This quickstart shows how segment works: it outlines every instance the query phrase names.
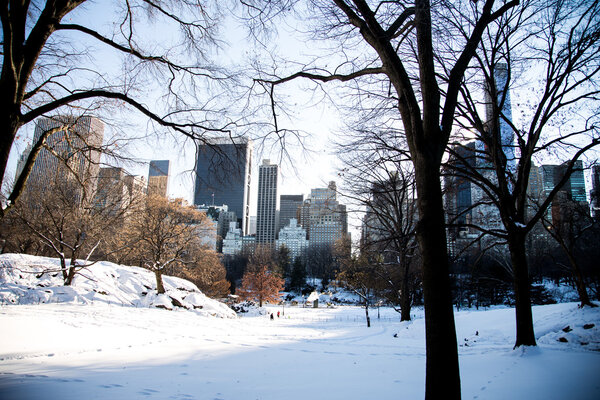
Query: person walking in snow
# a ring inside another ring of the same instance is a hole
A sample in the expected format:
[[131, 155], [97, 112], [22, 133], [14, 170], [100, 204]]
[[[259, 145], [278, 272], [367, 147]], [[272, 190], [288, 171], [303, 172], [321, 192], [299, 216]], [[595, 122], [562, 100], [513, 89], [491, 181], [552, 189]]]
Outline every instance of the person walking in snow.
[[277, 316], [279, 319], [280, 315], [280, 311], [277, 311]]
[[270, 315], [270, 319], [273, 320], [274, 320], [274, 316], [272, 312]]

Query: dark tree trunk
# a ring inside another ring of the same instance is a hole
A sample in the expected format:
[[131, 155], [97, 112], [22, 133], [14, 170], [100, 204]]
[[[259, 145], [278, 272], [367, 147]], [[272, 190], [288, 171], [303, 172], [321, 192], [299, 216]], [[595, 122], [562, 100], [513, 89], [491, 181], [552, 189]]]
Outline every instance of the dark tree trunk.
[[76, 269], [76, 265], [72, 264], [71, 264], [68, 270], [68, 274], [64, 284], [66, 286], [70, 286], [72, 283], [75, 275]]
[[68, 275], [67, 270], [65, 257], [61, 254], [60, 253], [60, 258], [61, 270], [64, 282], [66, 286], [67, 284]]
[[412, 299], [409, 281], [409, 267], [404, 267], [404, 272], [403, 276], [400, 296], [401, 316], [401, 321], [407, 321], [411, 320], [411, 314], [410, 316], [411, 306], [411, 301]]
[[157, 284], [157, 293], [159, 294], [163, 294], [165, 293], [165, 289], [163, 284], [162, 275], [162, 271], [159, 269], [155, 269], [157, 270], [154, 270], [155, 275]]
[[573, 256], [571, 252], [566, 251], [569, 261], [571, 265], [572, 273], [578, 293], [580, 300], [580, 306], [582, 307], [587, 306], [592, 307], [596, 307], [596, 304], [592, 303], [588, 295], [586, 285], [583, 276], [576, 259]]
[[532, 315], [532, 307], [530, 293], [530, 284], [526, 254], [525, 238], [525, 234], [519, 233], [509, 232], [509, 239], [508, 241], [513, 271], [513, 278], [515, 297], [516, 325], [516, 337], [515, 348], [521, 346], [536, 346]]
[[450, 285], [442, 194], [440, 184], [439, 163], [428, 157], [413, 157], [418, 195], [419, 221], [417, 225], [417, 236], [422, 257], [424, 303], [426, 331], [426, 399], [461, 399], [457, 344]]
[[365, 302], [365, 309], [366, 317], [367, 327], [369, 327], [371, 326], [369, 313], [368, 310], [368, 304], [369, 303]]

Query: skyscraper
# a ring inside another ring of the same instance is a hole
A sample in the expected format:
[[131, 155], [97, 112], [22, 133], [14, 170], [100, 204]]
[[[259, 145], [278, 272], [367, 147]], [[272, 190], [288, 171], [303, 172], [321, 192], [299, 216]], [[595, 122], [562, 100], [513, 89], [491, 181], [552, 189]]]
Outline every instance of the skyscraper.
[[[507, 121], [512, 121], [511, 101], [509, 87], [509, 73], [507, 64], [499, 63], [495, 65], [494, 76], [495, 90], [488, 83], [485, 88], [485, 103], [486, 121], [487, 129], [491, 130], [496, 124], [499, 130], [501, 147], [507, 160], [507, 166], [509, 171], [514, 171], [516, 166], [516, 161], [514, 147], [514, 133]], [[485, 159], [481, 160], [481, 166], [491, 166], [491, 162], [488, 158], [487, 150], [487, 145], [480, 141], [477, 146], [479, 151], [485, 151]], [[496, 98], [494, 102], [494, 93]], [[491, 132], [486, 133], [491, 135]]]
[[279, 218], [278, 233], [284, 227], [289, 225], [291, 219], [299, 220], [299, 216], [298, 209], [302, 204], [304, 199], [304, 195], [280, 195], [280, 209]]
[[[472, 168], [476, 168], [476, 159], [475, 142], [471, 141], [463, 145], [453, 147], [453, 153], [448, 161], [449, 166], [448, 171], [444, 176], [445, 204], [447, 218], [450, 225], [449, 232], [451, 237], [455, 237], [461, 232], [465, 231], [464, 224], [471, 222], [472, 217], [473, 193], [471, 180], [468, 177], [468, 171]], [[456, 172], [453, 168], [457, 168]]]
[[164, 197], [167, 197], [168, 191], [168, 185], [170, 173], [170, 160], [151, 160], [149, 166], [148, 183], [148, 187], [147, 191], [148, 195], [156, 195]]
[[278, 199], [277, 195], [278, 183], [278, 165], [270, 163], [270, 160], [265, 159], [259, 167], [257, 208], [257, 227], [256, 240], [257, 244], [274, 244], [277, 232], [277, 227], [276, 212], [278, 208]]
[[198, 145], [196, 168], [195, 166], [196, 177], [194, 199], [194, 205], [227, 205], [229, 211], [235, 212], [243, 234], [247, 234], [249, 225], [250, 191], [252, 155], [252, 141], [244, 138], [233, 139], [226, 137], [211, 140]]
[[41, 118], [36, 121], [36, 128], [34, 132], [34, 143], [38, 142], [44, 133], [54, 130], [46, 139], [46, 147], [39, 152], [30, 175], [28, 187], [46, 188], [49, 183], [65, 183], [70, 182], [79, 188], [73, 193], [78, 200], [91, 202], [96, 189], [101, 154], [100, 150], [103, 141], [104, 123], [95, 117], [87, 116], [76, 117], [68, 116], [56, 116], [49, 118]]
[[330, 181], [327, 188], [316, 188], [311, 190], [309, 210], [309, 226], [308, 233], [310, 246], [326, 245], [332, 245], [337, 241], [348, 235], [346, 206], [339, 204], [336, 199], [337, 193], [337, 187], [335, 181]]

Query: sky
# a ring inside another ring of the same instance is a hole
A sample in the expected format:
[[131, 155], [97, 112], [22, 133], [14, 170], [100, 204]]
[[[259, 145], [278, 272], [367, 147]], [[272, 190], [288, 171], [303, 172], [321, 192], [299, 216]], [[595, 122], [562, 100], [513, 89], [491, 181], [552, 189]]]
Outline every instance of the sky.
[[[303, 142], [304, 150], [295, 144], [290, 144], [285, 155], [281, 150], [281, 146], [261, 145], [255, 141], [254, 155], [251, 215], [255, 215], [258, 177], [256, 171], [264, 158], [280, 165], [280, 177], [279, 194], [303, 194], [307, 196], [312, 188], [326, 186], [330, 180], [336, 180], [336, 159], [329, 138], [339, 131], [341, 123], [335, 113], [327, 104], [313, 105], [309, 108], [303, 107], [300, 100], [296, 100], [293, 119], [286, 121], [286, 127], [300, 130], [307, 134]], [[138, 163], [130, 163], [116, 162], [117, 166], [122, 166], [131, 174], [148, 176], [148, 161], [156, 159], [167, 159], [171, 161], [171, 175], [169, 185], [169, 196], [174, 197], [181, 197], [192, 203], [194, 188], [194, 179], [195, 147], [193, 143], [178, 136], [163, 135], [159, 137], [154, 136], [128, 143], [125, 149], [127, 155], [134, 157]], [[219, 37], [225, 40], [215, 57], [225, 64], [241, 63], [252, 51], [247, 45], [247, 33], [240, 24], [228, 17]], [[110, 3], [97, 1], [88, 4], [65, 17], [64, 22], [82, 22], [105, 32], [114, 20]], [[96, 61], [101, 63], [100, 69], [118, 74], [121, 67], [120, 60], [106, 48], [96, 42], [91, 42]], [[9, 174], [14, 174], [18, 157], [33, 138], [34, 125], [30, 124], [21, 131], [13, 149], [9, 163]], [[134, 111], [126, 117], [129, 125], [121, 128], [124, 134], [134, 137], [144, 136], [148, 121]], [[304, 44], [283, 32], [277, 41], [268, 45], [280, 46], [294, 53], [301, 51]], [[299, 99], [305, 96], [294, 87], [288, 84], [289, 96]], [[105, 130], [105, 144], [110, 136], [118, 132], [107, 124]], [[114, 165], [116, 161], [103, 157], [103, 163]], [[166, 28], [158, 34], [167, 37], [171, 34]], [[74, 34], [73, 40], [82, 40], [82, 35]]]

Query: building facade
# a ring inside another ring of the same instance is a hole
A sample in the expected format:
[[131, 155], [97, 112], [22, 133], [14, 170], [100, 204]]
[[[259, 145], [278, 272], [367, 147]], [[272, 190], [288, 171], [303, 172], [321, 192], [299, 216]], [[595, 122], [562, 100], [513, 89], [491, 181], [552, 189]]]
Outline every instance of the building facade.
[[291, 218], [289, 224], [281, 229], [279, 233], [279, 237], [276, 242], [278, 248], [285, 246], [289, 251], [291, 263], [297, 258], [305, 255], [308, 248], [309, 243], [306, 237], [306, 230], [298, 225], [296, 218]]
[[194, 204], [198, 205], [203, 204], [207, 205], [224, 204], [228, 206], [229, 211], [235, 212], [239, 225], [245, 235], [248, 231], [249, 224], [250, 192], [252, 156], [252, 141], [244, 138], [231, 139], [227, 137], [210, 140], [198, 146], [195, 176]]
[[265, 159], [259, 167], [257, 207], [257, 223], [256, 240], [257, 244], [267, 244], [274, 245], [276, 238], [278, 225], [277, 220], [278, 198], [277, 194], [278, 188], [278, 180], [279, 170], [278, 165], [270, 163], [270, 160]]
[[28, 187], [43, 189], [54, 183], [61, 184], [72, 183], [74, 187], [74, 197], [80, 202], [92, 202], [96, 189], [101, 155], [100, 150], [103, 141], [104, 123], [95, 117], [87, 116], [76, 117], [68, 116], [57, 116], [49, 118], [41, 118], [36, 121], [36, 127], [34, 133], [34, 143], [39, 142], [46, 135], [46, 147], [39, 152], [30, 174]]
[[161, 196], [166, 198], [168, 193], [168, 188], [170, 173], [170, 160], [152, 160], [149, 165], [148, 184], [147, 191], [148, 195], [156, 195]]
[[309, 227], [308, 232], [309, 242], [309, 246], [334, 245], [336, 241], [343, 239], [348, 235], [347, 216], [346, 206], [340, 204], [337, 200], [337, 187], [335, 182], [332, 180], [326, 188], [319, 188], [311, 189], [310, 200], [308, 208], [308, 221]]
[[280, 195], [280, 208], [279, 217], [278, 232], [280, 232], [282, 228], [289, 225], [291, 219], [299, 220], [299, 209], [302, 205], [304, 200], [304, 195]]

